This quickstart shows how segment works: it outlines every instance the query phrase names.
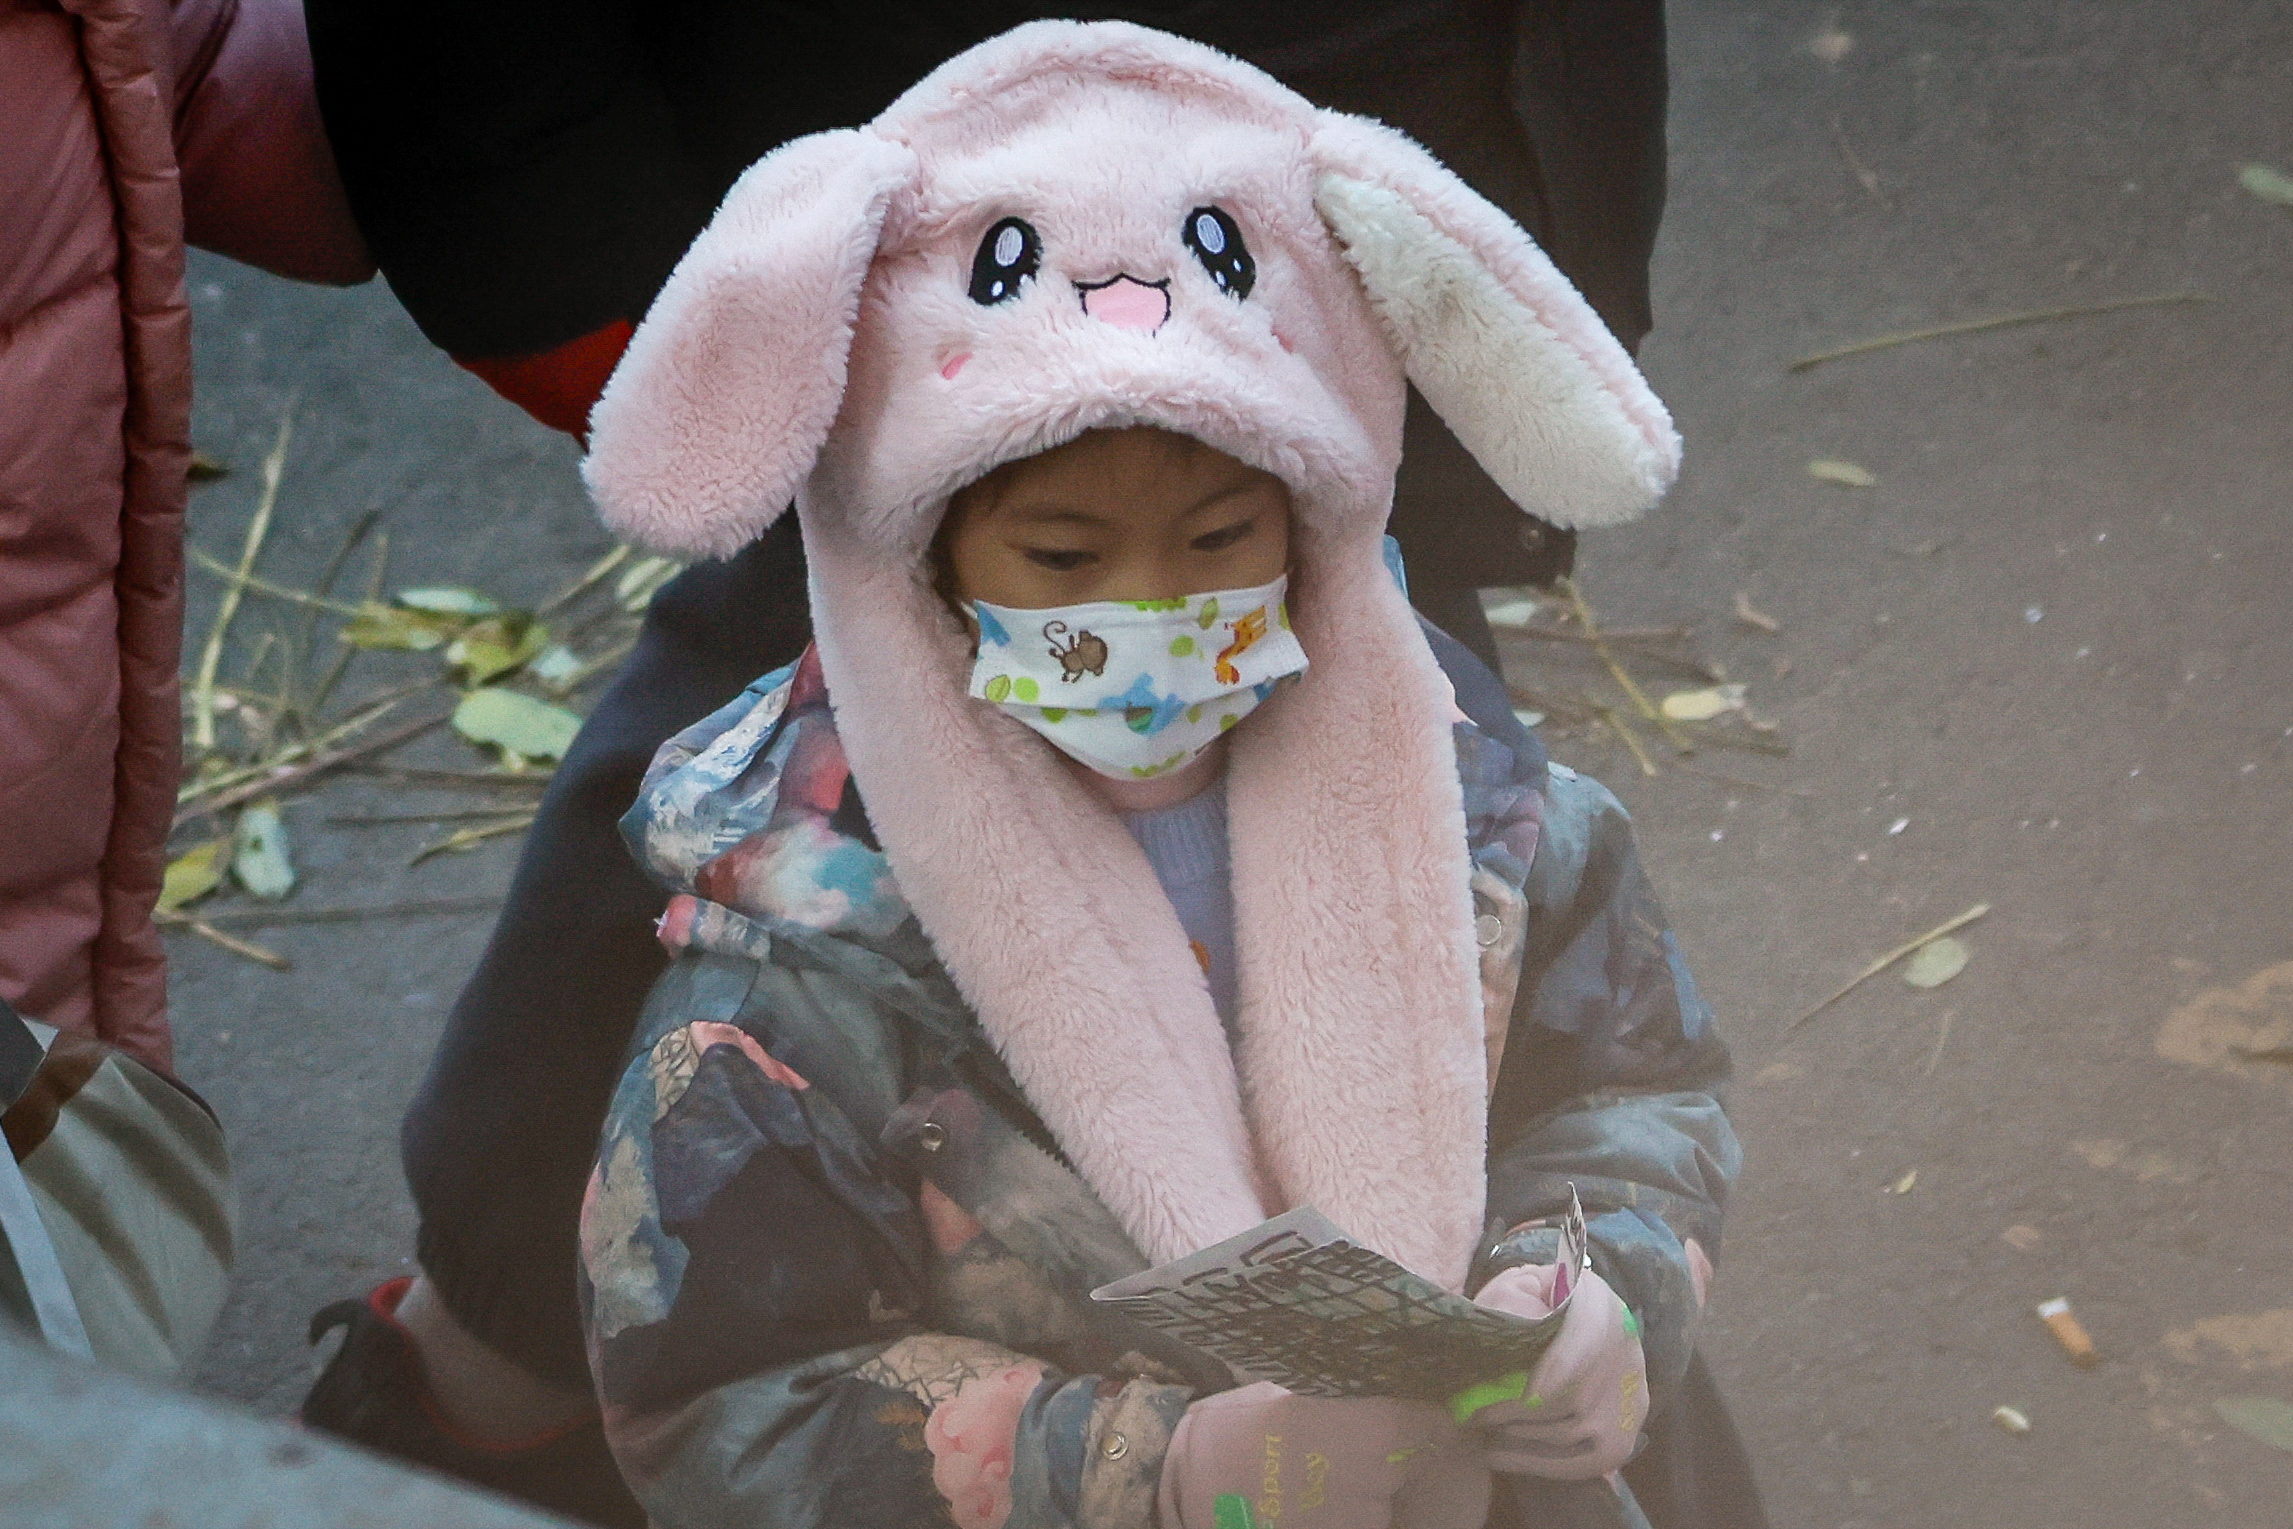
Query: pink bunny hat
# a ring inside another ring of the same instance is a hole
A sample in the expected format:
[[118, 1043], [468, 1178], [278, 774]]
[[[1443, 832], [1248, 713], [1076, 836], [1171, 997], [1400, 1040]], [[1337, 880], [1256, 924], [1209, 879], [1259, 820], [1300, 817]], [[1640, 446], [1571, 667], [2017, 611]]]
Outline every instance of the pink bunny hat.
[[[1488, 1070], [1447, 686], [1380, 557], [1410, 379], [1518, 504], [1562, 526], [1616, 523], [1652, 506], [1676, 473], [1679, 446], [1666, 412], [1596, 317], [1523, 232], [1405, 137], [1369, 121], [1322, 111], [1260, 72], [1194, 43], [1125, 24], [1037, 22], [950, 60], [866, 127], [796, 140], [748, 170], [672, 276], [596, 408], [585, 474], [608, 523], [630, 538], [686, 556], [731, 554], [795, 501], [809, 552], [816, 633], [842, 739], [884, 849], [920, 923], [1077, 1168], [1152, 1259], [1171, 1259], [1306, 1203], [1430, 1278], [1461, 1283], [1482, 1229]], [[966, 695], [969, 642], [930, 586], [927, 550], [951, 493], [999, 465], [1097, 429], [1139, 423], [1187, 434], [1282, 478], [1294, 496], [1292, 620], [1313, 668], [1232, 735], [1228, 784], [1240, 973], [1239, 1042], [1231, 1047], [1186, 940], [1138, 847], [1035, 734]]]

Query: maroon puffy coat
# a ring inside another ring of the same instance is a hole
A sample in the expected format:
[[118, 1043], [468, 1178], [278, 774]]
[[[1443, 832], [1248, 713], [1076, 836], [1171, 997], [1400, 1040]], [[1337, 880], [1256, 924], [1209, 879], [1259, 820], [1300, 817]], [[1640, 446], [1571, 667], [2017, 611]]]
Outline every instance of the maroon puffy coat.
[[0, 0], [0, 992], [30, 1016], [94, 1034], [163, 1069], [170, 1065], [163, 950], [152, 920], [178, 781], [183, 509], [189, 456], [190, 322], [183, 291], [185, 239], [299, 278], [351, 284], [372, 275], [318, 123], [298, 0]]

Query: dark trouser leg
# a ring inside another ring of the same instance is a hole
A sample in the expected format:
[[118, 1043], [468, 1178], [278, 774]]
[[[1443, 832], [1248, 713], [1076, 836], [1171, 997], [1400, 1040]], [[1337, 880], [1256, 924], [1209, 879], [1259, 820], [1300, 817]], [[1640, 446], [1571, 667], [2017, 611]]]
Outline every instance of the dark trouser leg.
[[658, 744], [728, 701], [753, 680], [797, 657], [811, 636], [801, 548], [793, 515], [729, 562], [695, 566], [661, 591], [624, 671], [602, 697], [543, 798], [500, 922], [451, 1015], [431, 1068], [401, 1130], [404, 1165], [420, 1217], [418, 1259], [456, 1319], [485, 1344], [542, 1378], [583, 1390], [589, 1385], [576, 1299], [577, 1217], [601, 1119], [645, 996], [666, 962], [651, 933], [666, 897], [637, 866], [620, 839], [618, 825]]

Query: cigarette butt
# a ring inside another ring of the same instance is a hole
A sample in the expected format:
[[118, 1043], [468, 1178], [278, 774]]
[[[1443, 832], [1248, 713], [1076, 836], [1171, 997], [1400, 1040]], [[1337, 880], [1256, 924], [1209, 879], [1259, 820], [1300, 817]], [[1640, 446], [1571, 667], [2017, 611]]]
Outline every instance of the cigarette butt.
[[2057, 1297], [2040, 1304], [2036, 1309], [2038, 1315], [2073, 1362], [2083, 1367], [2093, 1367], [2100, 1359], [2092, 1339], [2071, 1309], [2067, 1298]]

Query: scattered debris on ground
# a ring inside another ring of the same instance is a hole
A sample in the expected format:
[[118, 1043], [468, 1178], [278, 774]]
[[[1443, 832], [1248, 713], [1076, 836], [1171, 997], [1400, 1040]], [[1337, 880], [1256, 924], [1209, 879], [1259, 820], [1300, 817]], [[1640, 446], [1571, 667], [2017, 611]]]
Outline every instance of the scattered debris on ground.
[[1928, 946], [1988, 914], [1990, 904], [1979, 904], [1881, 956], [1825, 999], [1793, 1020], [1785, 1029], [1786, 1036], [1796, 1032], [1864, 983], [1900, 961], [1915, 955]]
[[[193, 546], [188, 563], [225, 585], [185, 694], [185, 774], [178, 795], [178, 833], [157, 912], [163, 927], [181, 928], [245, 959], [286, 971], [286, 958], [227, 932], [226, 926], [345, 921], [370, 917], [423, 917], [478, 910], [466, 899], [416, 900], [367, 908], [294, 909], [297, 846], [281, 813], [282, 802], [344, 773], [407, 790], [482, 792], [507, 798], [480, 811], [369, 815], [374, 820], [436, 823], [449, 831], [415, 855], [412, 864], [525, 830], [552, 763], [562, 758], [582, 720], [566, 702], [614, 667], [633, 645], [644, 608], [682, 565], [617, 546], [572, 583], [533, 610], [515, 608], [481, 590], [458, 586], [408, 587], [388, 595], [389, 538], [372, 512], [351, 527], [311, 589], [297, 589], [262, 576], [259, 568], [275, 521], [293, 433], [291, 408], [261, 466], [260, 491], [235, 561]], [[480, 768], [463, 770], [390, 766], [383, 756], [443, 726], [471, 745]], [[431, 655], [428, 668], [363, 690], [346, 684], [359, 657], [378, 654]], [[352, 561], [367, 562], [366, 591], [353, 600], [336, 593]], [[194, 481], [212, 481], [228, 470], [203, 456], [194, 461]], [[272, 908], [227, 907], [233, 889]]]

